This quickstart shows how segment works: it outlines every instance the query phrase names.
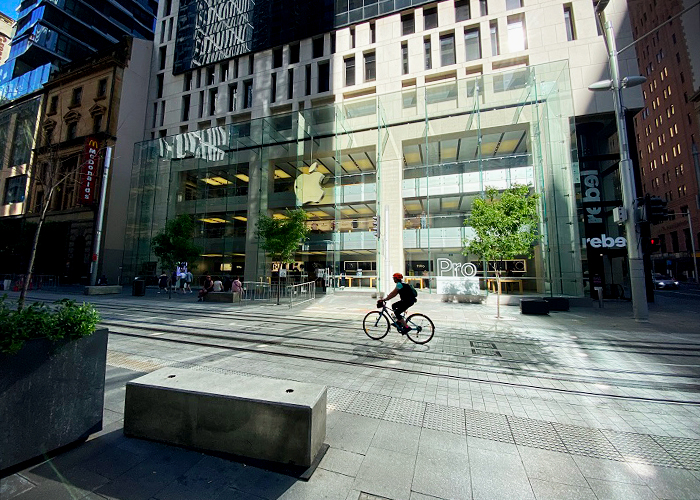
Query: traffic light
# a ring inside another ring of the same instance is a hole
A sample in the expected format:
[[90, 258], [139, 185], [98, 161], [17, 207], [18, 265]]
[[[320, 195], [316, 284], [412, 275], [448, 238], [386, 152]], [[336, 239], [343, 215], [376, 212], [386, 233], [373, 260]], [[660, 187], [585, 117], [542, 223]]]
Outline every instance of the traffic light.
[[372, 219], [372, 231], [375, 237], [379, 238], [380, 234], [380, 223], [379, 216], [373, 216]]
[[660, 251], [661, 247], [660, 237], [647, 237], [643, 238], [643, 242], [644, 252], [647, 254], [651, 254]]
[[656, 224], [667, 220], [668, 216], [667, 202], [661, 198], [647, 195], [645, 198], [646, 214], [646, 221], [652, 224]]

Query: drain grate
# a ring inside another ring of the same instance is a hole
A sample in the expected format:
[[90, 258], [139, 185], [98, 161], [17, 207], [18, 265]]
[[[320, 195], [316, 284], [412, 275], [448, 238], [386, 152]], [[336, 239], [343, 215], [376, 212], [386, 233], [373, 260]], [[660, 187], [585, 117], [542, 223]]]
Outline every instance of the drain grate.
[[455, 434], [466, 435], [465, 418], [464, 409], [427, 403], [423, 425], [424, 428], [440, 431], [449, 432]]
[[635, 463], [650, 464], [671, 467], [681, 467], [681, 464], [676, 460], [649, 435], [602, 430], [602, 432], [619, 452], [625, 461]]
[[552, 425], [560, 439], [561, 439], [569, 453], [583, 456], [613, 460], [619, 461], [623, 461], [623, 458], [617, 450], [599, 430], [587, 428], [566, 424], [553, 423]]
[[491, 349], [496, 350], [497, 348], [495, 344], [490, 342], [473, 341], [469, 341], [472, 348]]
[[551, 423], [521, 417], [507, 416], [508, 421], [516, 444], [542, 449], [563, 452], [567, 452], [565, 445], [558, 436]]
[[658, 436], [654, 436], [653, 439], [686, 469], [695, 470], [700, 470], [700, 440], [685, 438]]
[[466, 423], [466, 432], [468, 436], [508, 443], [514, 443], [510, 428], [505, 415], [497, 414], [474, 410], [465, 409]]
[[496, 356], [501, 357], [501, 355], [499, 351], [490, 350], [482, 349], [472, 348], [472, 353], [476, 355], [492, 356]]

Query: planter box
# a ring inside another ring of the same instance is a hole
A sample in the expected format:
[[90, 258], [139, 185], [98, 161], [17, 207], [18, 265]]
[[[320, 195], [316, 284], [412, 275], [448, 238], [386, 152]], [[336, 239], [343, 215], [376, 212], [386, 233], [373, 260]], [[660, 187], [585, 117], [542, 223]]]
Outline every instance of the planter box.
[[78, 339], [53, 342], [43, 339], [27, 341], [19, 353], [12, 355], [0, 354], [0, 451], [0, 470], [6, 469], [84, 438], [102, 429], [108, 329], [99, 329], [92, 335]]

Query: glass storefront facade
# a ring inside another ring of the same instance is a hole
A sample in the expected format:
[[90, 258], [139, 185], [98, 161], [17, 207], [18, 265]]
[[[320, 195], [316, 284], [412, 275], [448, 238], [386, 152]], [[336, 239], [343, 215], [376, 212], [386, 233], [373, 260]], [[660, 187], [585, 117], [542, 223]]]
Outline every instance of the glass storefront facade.
[[[581, 296], [583, 291], [576, 189], [579, 179], [568, 63], [558, 62], [490, 75], [458, 78], [454, 75], [425, 87], [409, 87], [397, 93], [360, 97], [331, 106], [320, 107], [143, 142], [137, 145], [128, 214], [126, 248], [123, 271], [126, 278], [159, 273], [149, 242], [168, 219], [187, 212], [197, 221], [196, 242], [205, 249], [195, 273], [239, 275], [249, 281], [274, 279], [277, 268], [259, 249], [254, 230], [260, 213], [283, 218], [285, 210], [302, 206], [309, 214], [310, 238], [299, 251], [289, 274], [300, 281], [322, 280], [331, 288], [388, 290], [391, 272], [402, 271], [418, 287], [437, 292], [441, 278], [474, 273], [485, 290], [496, 266], [503, 266], [512, 286], [531, 292]], [[473, 201], [489, 186], [503, 189], [515, 183], [530, 184], [533, 191], [541, 194], [541, 233], [533, 256], [498, 264], [479, 262], [476, 256], [462, 256], [462, 240], [471, 233], [464, 223]], [[378, 224], [379, 238], [371, 229]]]

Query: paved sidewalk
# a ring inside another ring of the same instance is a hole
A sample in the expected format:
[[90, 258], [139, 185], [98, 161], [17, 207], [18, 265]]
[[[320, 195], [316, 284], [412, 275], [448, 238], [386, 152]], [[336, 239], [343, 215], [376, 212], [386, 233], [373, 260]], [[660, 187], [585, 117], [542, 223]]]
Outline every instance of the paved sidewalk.
[[[393, 330], [381, 343], [368, 340], [357, 326], [374, 301], [366, 294], [337, 294], [294, 309], [264, 305], [235, 308], [227, 304], [196, 304], [187, 295], [166, 299], [153, 293], [143, 297], [92, 297], [113, 331], [126, 331], [137, 320], [182, 330], [207, 315], [211, 331], [237, 330], [233, 351], [210, 346], [186, 346], [116, 334], [110, 338], [103, 431], [91, 437], [89, 441], [44, 463], [0, 480], [0, 499], [112, 498], [117, 499], [379, 499], [700, 499], [700, 371], [697, 367], [700, 314], [694, 302], [671, 296], [658, 297], [647, 324], [631, 320], [631, 304], [607, 302], [604, 309], [578, 308], [544, 317], [520, 315], [515, 307], [502, 307], [503, 319], [495, 319], [495, 305], [447, 304], [423, 293], [415, 309], [430, 315], [437, 325], [436, 338], [426, 347], [413, 346]], [[331, 447], [309, 482], [189, 450], [123, 437], [122, 428], [125, 382], [164, 366], [284, 378], [329, 385], [327, 442]], [[37, 294], [37, 298], [50, 300], [54, 294]], [[168, 334], [174, 341], [187, 333]]]

